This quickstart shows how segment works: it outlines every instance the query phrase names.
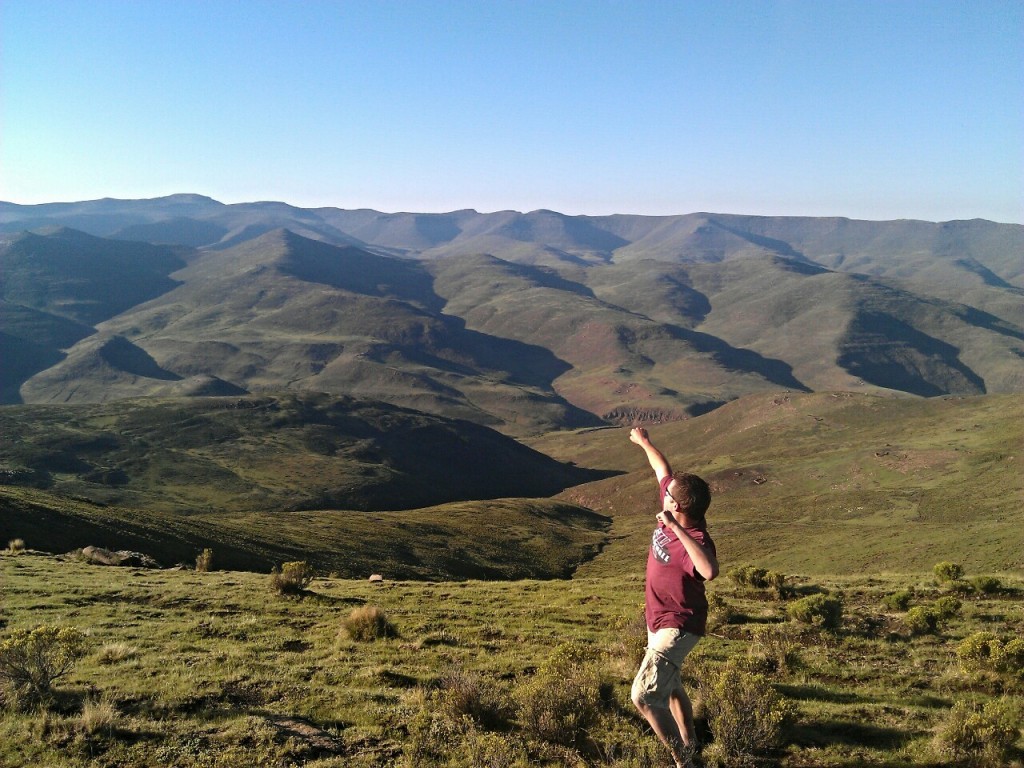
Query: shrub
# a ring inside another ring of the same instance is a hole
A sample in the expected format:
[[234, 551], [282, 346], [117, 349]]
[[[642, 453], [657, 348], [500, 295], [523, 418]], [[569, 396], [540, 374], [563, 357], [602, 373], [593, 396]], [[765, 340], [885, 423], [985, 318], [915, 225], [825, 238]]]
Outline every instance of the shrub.
[[406, 763], [410, 768], [417, 768], [442, 764], [451, 756], [459, 753], [467, 732], [473, 727], [469, 718], [453, 719], [443, 712], [431, 706], [429, 701], [424, 700], [423, 704], [408, 721], [408, 735], [403, 746]]
[[377, 606], [362, 606], [354, 609], [344, 621], [343, 626], [344, 630], [351, 639], [358, 642], [370, 642], [379, 639], [398, 636], [397, 630], [383, 610]]
[[790, 618], [800, 622], [817, 626], [827, 629], [835, 629], [839, 627], [843, 611], [843, 602], [840, 598], [823, 594], [815, 594], [800, 599], [790, 605], [787, 612]]
[[[716, 592], [711, 592], [708, 594], [709, 614], [709, 621], [714, 626], [719, 626], [734, 623], [743, 615], [737, 611], [729, 601]], [[644, 643], [646, 644], [646, 625], [645, 627]]]
[[962, 604], [961, 600], [954, 596], [945, 596], [936, 600], [933, 604], [933, 608], [937, 614], [940, 622], [948, 620], [960, 614], [962, 608]]
[[584, 736], [585, 732], [600, 717], [600, 675], [592, 660], [592, 652], [581, 643], [564, 643], [556, 648], [548, 659], [531, 678], [516, 689], [515, 696], [523, 726], [532, 737], [567, 746], [573, 746]]
[[531, 764], [528, 754], [523, 744], [515, 736], [501, 733], [482, 732], [474, 728], [466, 732], [464, 745], [461, 750], [462, 759], [453, 764], [459, 768], [528, 768]]
[[88, 736], [93, 736], [105, 732], [109, 734], [114, 729], [117, 719], [116, 709], [112, 703], [105, 699], [98, 700], [90, 698], [85, 701], [79, 722], [82, 732]]
[[476, 723], [488, 726], [496, 726], [503, 721], [505, 713], [502, 699], [488, 679], [475, 672], [456, 668], [447, 673], [441, 680], [440, 688], [435, 697], [435, 706], [445, 711], [452, 717], [456, 719], [467, 716]]
[[995, 767], [1007, 765], [1009, 753], [1019, 733], [1017, 724], [1020, 713], [1008, 698], [989, 701], [982, 706], [973, 703], [961, 701], [956, 703], [938, 730], [933, 742], [934, 751], [941, 760], [980, 767]]
[[974, 587], [972, 583], [968, 581], [960, 579], [950, 581], [946, 584], [946, 588], [950, 591], [957, 594], [966, 595], [973, 593]]
[[1001, 582], [998, 578], [990, 576], [977, 576], [969, 581], [979, 593], [986, 594], [994, 594], [999, 592], [1003, 589]]
[[777, 572], [753, 566], [742, 566], [731, 571], [730, 576], [738, 585], [751, 587], [757, 589], [773, 589], [781, 596], [784, 591], [786, 576]]
[[[630, 667], [635, 667], [643, 657], [648, 639], [645, 613], [643, 603], [641, 603], [636, 610], [627, 615], [617, 617], [615, 623], [616, 634], [623, 654], [628, 661]], [[709, 606], [713, 604], [716, 598], [715, 593], [708, 593]]]
[[271, 574], [271, 585], [279, 594], [299, 594], [307, 588], [315, 576], [315, 570], [305, 561], [285, 562], [280, 568], [275, 567]]
[[735, 765], [750, 762], [780, 744], [784, 727], [793, 718], [794, 708], [775, 691], [763, 675], [747, 672], [735, 660], [726, 663], [718, 674], [712, 676], [701, 685], [703, 705], [714, 740], [704, 751], [704, 761], [710, 765]]
[[25, 629], [14, 632], [0, 643], [0, 684], [4, 689], [4, 697], [9, 705], [25, 708], [47, 704], [50, 700], [53, 683], [70, 672], [77, 660], [85, 653], [85, 635], [76, 628], [68, 626], [49, 626], [41, 625], [33, 629]]
[[748, 647], [748, 663], [752, 671], [767, 675], [792, 673], [800, 664], [799, 644], [779, 626], [757, 628]]
[[956, 649], [956, 655], [961, 669], [968, 672], [983, 669], [993, 665], [1000, 649], [1002, 644], [995, 634], [984, 631], [972, 634], [959, 643]]
[[963, 567], [958, 564], [950, 562], [940, 562], [934, 566], [933, 571], [937, 581], [941, 584], [948, 582], [959, 580], [963, 575]]
[[908, 610], [905, 619], [908, 628], [913, 635], [932, 634], [937, 631], [940, 620], [940, 615], [932, 606], [918, 606]]
[[1017, 637], [1001, 645], [997, 650], [995, 657], [997, 669], [1019, 677], [1024, 676], [1024, 639]]
[[526, 749], [519, 738], [510, 734], [485, 732], [478, 729], [469, 716], [455, 717], [451, 713], [433, 706], [433, 700], [423, 694], [422, 706], [408, 721], [408, 736], [403, 747], [404, 760], [402, 764], [411, 768], [425, 768], [443, 765], [452, 768], [527, 768], [530, 764]]
[[208, 572], [213, 570], [213, 550], [209, 548], [204, 548], [202, 552], [197, 556], [195, 570], [198, 572]]
[[24, 551], [26, 547], [25, 541], [20, 538], [16, 538], [9, 541], [8, 546], [9, 552], [12, 554], [18, 554]]
[[905, 589], [886, 595], [882, 600], [883, 605], [891, 610], [906, 611], [913, 597], [913, 590]]
[[138, 649], [126, 643], [121, 642], [105, 644], [100, 650], [97, 657], [98, 663], [102, 665], [110, 665], [118, 663], [134, 658], [139, 654]]

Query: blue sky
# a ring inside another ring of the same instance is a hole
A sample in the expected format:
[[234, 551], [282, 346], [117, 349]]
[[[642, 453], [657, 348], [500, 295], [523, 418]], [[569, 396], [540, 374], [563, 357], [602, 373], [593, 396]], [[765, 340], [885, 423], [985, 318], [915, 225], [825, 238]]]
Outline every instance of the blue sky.
[[422, 212], [548, 208], [570, 214], [713, 212], [941, 221], [977, 217], [1024, 224], [1024, 2], [901, 1], [593, 2], [233, 0], [0, 0], [0, 200], [29, 203], [201, 193], [225, 202], [280, 200], [296, 205]]

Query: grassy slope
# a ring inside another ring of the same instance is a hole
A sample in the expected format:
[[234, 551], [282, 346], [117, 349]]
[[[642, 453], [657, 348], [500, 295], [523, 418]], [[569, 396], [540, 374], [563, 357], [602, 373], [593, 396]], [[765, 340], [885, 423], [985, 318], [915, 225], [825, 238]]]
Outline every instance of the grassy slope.
[[[807, 394], [781, 393], [747, 397], [696, 419], [651, 427], [652, 436], [678, 469], [692, 470], [711, 481], [714, 498], [708, 519], [726, 569], [746, 562], [801, 573], [849, 573], [922, 570], [943, 559], [959, 560], [972, 567], [1002, 570], [1023, 568], [1024, 532], [1018, 521], [1024, 495], [1024, 398], [1018, 395], [965, 398], [917, 399], [834, 393]], [[614, 467], [631, 470], [628, 474], [573, 488], [560, 495], [614, 518], [612, 544], [581, 572], [589, 576], [633, 571], [644, 556], [655, 502], [650, 472], [639, 449], [632, 445], [624, 428], [551, 435], [532, 444], [552, 456], [595, 468]]]
[[[51, 551], [115, 541], [116, 536], [90, 540], [88, 531], [57, 546], [40, 543], [74, 519], [108, 520], [106, 530], [141, 525], [141, 543], [118, 539], [117, 546], [146, 550], [166, 561], [191, 560], [202, 546], [212, 546], [238, 567], [262, 568], [280, 559], [312, 559], [327, 570], [358, 575], [383, 563], [402, 576], [560, 575], [600, 547], [606, 532], [576, 506], [557, 508], [542, 502], [474, 502], [395, 515], [342, 512], [303, 514], [278, 512], [284, 507], [306, 508], [332, 489], [368, 510], [387, 508], [481, 471], [482, 488], [510, 497], [546, 465], [568, 484], [587, 481], [586, 470], [613, 474], [606, 479], [576, 485], [559, 496], [612, 519], [611, 538], [600, 554], [581, 568], [581, 575], [619, 575], [640, 569], [649, 536], [654, 502], [650, 472], [623, 427], [550, 434], [531, 443], [538, 451], [581, 468], [573, 481], [565, 464], [524, 464], [518, 475], [511, 457], [499, 458], [500, 444], [478, 443], [469, 448], [465, 472], [456, 471], [448, 453], [436, 451], [437, 428], [416, 432], [417, 418], [389, 408], [363, 415], [362, 433], [331, 431], [347, 413], [315, 398], [305, 401], [305, 424], [294, 407], [277, 413], [271, 430], [230, 410], [193, 400], [170, 421], [161, 409], [117, 416], [107, 406], [82, 407], [77, 421], [67, 422], [68, 410], [44, 409], [55, 421], [36, 424], [48, 438], [35, 448], [72, 465], [83, 448], [100, 450], [113, 434], [143, 440], [126, 452], [123, 469], [139, 476], [124, 486], [107, 486], [81, 477], [100, 475], [110, 462], [86, 453], [92, 465], [54, 472], [63, 501], [23, 487], [6, 492], [0, 534]], [[709, 519], [725, 568], [750, 562], [788, 572], [819, 574], [922, 570], [943, 559], [956, 559], [975, 569], [1020, 569], [1024, 538], [1019, 520], [1024, 483], [1024, 398], [1016, 395], [930, 399], [834, 393], [782, 393], [749, 396], [698, 418], [651, 427], [653, 436], [677, 467], [699, 472], [711, 481], [715, 497]], [[138, 482], [139, 511], [69, 502], [68, 495], [120, 492]], [[164, 535], [170, 540], [166, 556], [145, 544]], [[542, 532], [531, 546], [518, 546], [530, 525]], [[41, 524], [49, 505], [64, 523]], [[4, 429], [18, 438], [5, 446], [26, 451], [26, 438]], [[108, 459], [124, 448], [115, 440], [105, 448]], [[387, 488], [397, 494], [389, 505], [378, 495]], [[508, 536], [509, 518], [524, 532]], [[389, 418], [387, 441], [377, 420]], [[394, 531], [401, 546], [386, 547]]]
[[[70, 624], [88, 632], [88, 652], [68, 678], [59, 682], [55, 711], [45, 715], [0, 713], [0, 765], [92, 766], [248, 766], [285, 764], [321, 768], [380, 768], [412, 765], [411, 724], [431, 712], [445, 724], [444, 705], [426, 692], [453, 686], [451, 680], [477, 680], [453, 692], [489, 691], [508, 707], [499, 717], [476, 723], [470, 733], [526, 745], [536, 766], [590, 765], [629, 768], [663, 764], [664, 755], [627, 701], [642, 642], [637, 616], [643, 588], [639, 575], [567, 582], [483, 582], [439, 583], [317, 579], [303, 600], [275, 597], [265, 575], [228, 572], [198, 573], [105, 568], [30, 553], [14, 556], [0, 553], [0, 576], [6, 592], [1, 619], [9, 631], [38, 624]], [[771, 765], [831, 768], [937, 766], [945, 762], [930, 751], [931, 736], [955, 701], [986, 701], [1020, 692], [1020, 683], [961, 672], [953, 655], [958, 643], [981, 628], [1007, 640], [1024, 630], [1020, 577], [1002, 576], [1007, 593], [965, 599], [962, 611], [935, 635], [911, 636], [901, 612], [883, 607], [882, 597], [912, 587], [915, 605], [927, 605], [941, 594], [928, 575], [899, 578], [791, 579], [797, 590], [842, 592], [846, 608], [843, 628], [835, 634], [785, 624], [786, 604], [722, 580], [710, 587], [740, 617], [732, 623], [718, 623], [687, 662], [688, 686], [695, 676], [706, 679], [728, 658], [743, 658], [758, 648], [758, 632], [796, 642], [797, 668], [769, 673], [772, 684], [795, 706], [797, 715]], [[593, 746], [586, 764], [539, 741], [515, 710], [516, 695], [561, 642], [583, 642], [606, 684], [602, 720], [590, 730]], [[398, 638], [370, 643], [353, 643], [340, 629], [353, 607], [379, 605], [398, 629]], [[81, 713], [87, 699], [107, 703], [112, 720], [89, 733]], [[427, 742], [455, 759], [468, 756], [455, 731], [439, 731]], [[420, 766], [446, 765], [419, 753]], [[1019, 739], [1013, 760], [1024, 758]], [[706, 727], [698, 704], [698, 729]]]
[[203, 512], [225, 510], [337, 508], [356, 509], [406, 509], [449, 501], [512, 496], [547, 496], [590, 477], [584, 471], [555, 461], [487, 428], [371, 401], [306, 393], [256, 397], [142, 399], [106, 404], [58, 406], [11, 406], [0, 409], [0, 426], [9, 439], [0, 446], [1, 468], [36, 472], [41, 479], [34, 485], [101, 503], [144, 507], [167, 512]]
[[[564, 577], [603, 543], [608, 520], [570, 504], [542, 498], [596, 474], [558, 462], [489, 429], [372, 402], [310, 394], [270, 397], [145, 400], [86, 406], [10, 406], [0, 410], [0, 425], [8, 439], [0, 448], [6, 478], [19, 486], [0, 486], [0, 540], [21, 537], [40, 549], [57, 553], [88, 545], [142, 550], [165, 564], [192, 560], [204, 546], [220, 551], [226, 566], [263, 570], [282, 560], [308, 559], [323, 570], [354, 576], [380, 569], [395, 577]], [[380, 509], [413, 510], [401, 513], [379, 513]]]
[[305, 559], [321, 573], [333, 573], [345, 578], [364, 578], [375, 572], [394, 578], [439, 579], [486, 578], [490, 579], [565, 578], [584, 560], [594, 556], [606, 540], [607, 519], [570, 503], [541, 499], [508, 499], [454, 503], [403, 512], [324, 511], [312, 512], [213, 512], [195, 516], [95, 505], [78, 500], [63, 500], [37, 491], [0, 487], [0, 540], [21, 538], [33, 546], [60, 553], [90, 545], [145, 552], [164, 564], [191, 563], [204, 548], [212, 548], [219, 567], [268, 573], [275, 564]]

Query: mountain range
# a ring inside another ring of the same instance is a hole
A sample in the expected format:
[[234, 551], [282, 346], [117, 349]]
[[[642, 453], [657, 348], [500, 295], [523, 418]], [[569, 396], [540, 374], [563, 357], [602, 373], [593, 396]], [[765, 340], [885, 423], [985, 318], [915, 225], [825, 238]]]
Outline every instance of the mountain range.
[[564, 428], [685, 419], [751, 393], [776, 390], [894, 392], [923, 396], [1021, 392], [1024, 388], [1024, 226], [977, 220], [940, 223], [698, 214], [671, 216], [568, 216], [551, 211], [423, 214], [295, 207], [280, 203], [224, 204], [198, 195], [35, 205], [0, 204], [0, 394], [4, 403], [96, 403], [141, 396], [241, 395], [295, 390], [374, 399], [439, 415], [468, 420], [519, 436]]

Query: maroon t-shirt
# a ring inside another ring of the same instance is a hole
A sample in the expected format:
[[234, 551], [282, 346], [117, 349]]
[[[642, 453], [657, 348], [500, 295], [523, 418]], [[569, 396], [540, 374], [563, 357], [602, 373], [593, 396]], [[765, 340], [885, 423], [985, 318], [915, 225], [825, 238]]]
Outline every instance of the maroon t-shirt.
[[[705, 635], [708, 609], [704, 579], [697, 571], [684, 546], [670, 528], [660, 525], [654, 530], [646, 568], [646, 590], [645, 611], [647, 626], [652, 631], [664, 628], [678, 628], [697, 635]], [[705, 528], [686, 528], [686, 532], [697, 541], [715, 553], [715, 544]], [[659, 485], [659, 505], [663, 505], [665, 490], [671, 478], [666, 476]]]

